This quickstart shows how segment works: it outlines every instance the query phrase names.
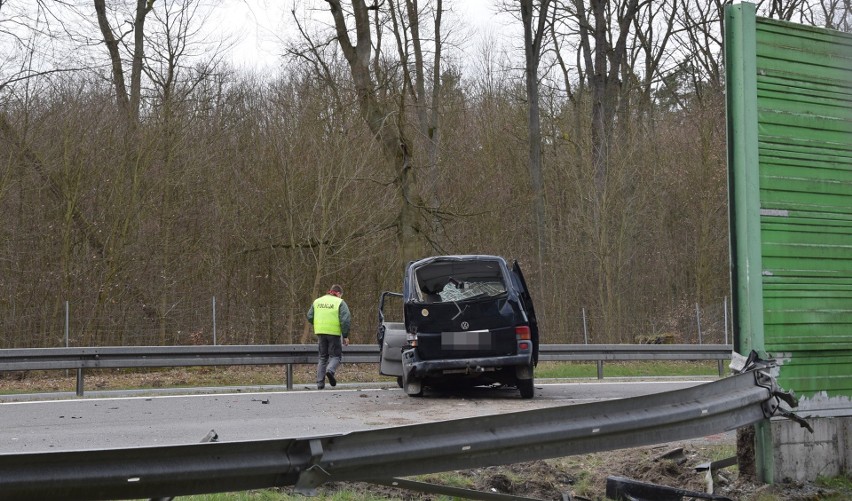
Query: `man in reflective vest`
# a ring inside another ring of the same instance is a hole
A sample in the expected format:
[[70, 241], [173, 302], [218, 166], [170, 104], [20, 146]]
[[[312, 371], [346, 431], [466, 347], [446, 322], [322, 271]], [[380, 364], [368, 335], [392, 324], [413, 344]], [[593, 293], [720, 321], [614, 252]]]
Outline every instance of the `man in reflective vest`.
[[342, 360], [342, 346], [350, 344], [348, 338], [351, 320], [351, 316], [348, 306], [342, 299], [342, 289], [340, 285], [334, 284], [325, 295], [316, 299], [311, 306], [307, 314], [308, 321], [312, 323], [318, 339], [318, 346], [319, 356], [317, 368], [317, 389], [324, 389], [326, 377], [333, 388], [337, 383], [335, 374]]

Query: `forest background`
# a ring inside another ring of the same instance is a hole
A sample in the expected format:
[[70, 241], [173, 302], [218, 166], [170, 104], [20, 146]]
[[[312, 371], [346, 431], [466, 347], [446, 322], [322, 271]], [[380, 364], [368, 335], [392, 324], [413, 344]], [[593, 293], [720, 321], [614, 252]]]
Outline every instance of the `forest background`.
[[[342, 284], [353, 315], [353, 341], [374, 343], [379, 293], [400, 289], [405, 262], [433, 254], [497, 254], [520, 262], [531, 288], [544, 343], [635, 343], [663, 337], [679, 342], [697, 342], [696, 319], [700, 319], [704, 342], [723, 342], [730, 294], [722, 36], [723, 0], [492, 0], [486, 4], [509, 20], [498, 33], [470, 35], [450, 0], [295, 1], [286, 21], [292, 34], [280, 36], [280, 57], [273, 71], [250, 71], [227, 60], [234, 42], [209, 26], [217, 5], [201, 0], [0, 0], [0, 309], [0, 348], [61, 346], [210, 344], [232, 344], [313, 342], [304, 315], [311, 301], [334, 283]], [[757, 3], [759, 15], [845, 31], [852, 29], [850, 2], [842, 0], [774, 0]]]

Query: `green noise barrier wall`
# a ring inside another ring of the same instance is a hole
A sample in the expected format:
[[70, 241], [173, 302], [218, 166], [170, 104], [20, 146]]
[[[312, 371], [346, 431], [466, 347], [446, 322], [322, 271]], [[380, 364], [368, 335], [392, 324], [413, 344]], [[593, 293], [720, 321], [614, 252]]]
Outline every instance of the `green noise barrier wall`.
[[725, 20], [725, 56], [727, 87], [729, 188], [735, 333], [735, 350], [744, 355], [753, 349], [779, 361], [779, 385], [798, 394], [804, 414], [823, 416], [852, 416], [852, 34], [759, 18], [752, 3], [727, 6]]

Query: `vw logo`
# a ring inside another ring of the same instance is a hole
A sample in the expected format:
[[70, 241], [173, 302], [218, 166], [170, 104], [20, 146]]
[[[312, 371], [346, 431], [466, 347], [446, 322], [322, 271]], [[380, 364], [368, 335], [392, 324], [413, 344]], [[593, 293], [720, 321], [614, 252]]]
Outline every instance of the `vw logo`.
[[461, 324], [461, 328], [464, 330], [470, 329], [469, 328], [469, 324], [467, 321], [463, 321]]

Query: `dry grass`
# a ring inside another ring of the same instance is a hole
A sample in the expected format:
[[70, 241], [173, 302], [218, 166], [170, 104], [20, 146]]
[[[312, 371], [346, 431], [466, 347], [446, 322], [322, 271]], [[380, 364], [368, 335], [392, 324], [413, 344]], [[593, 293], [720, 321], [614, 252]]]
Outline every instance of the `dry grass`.
[[[267, 366], [236, 366], [147, 369], [90, 369], [85, 371], [85, 389], [90, 390], [108, 390], [197, 387], [252, 386], [286, 385], [286, 367], [282, 365]], [[9, 394], [76, 391], [76, 371], [54, 370], [50, 371], [28, 371], [0, 372], [0, 394]], [[344, 364], [339, 371], [339, 381], [344, 382], [359, 382], [394, 381], [378, 374], [378, 364]], [[315, 380], [315, 365], [293, 365], [294, 384], [313, 384]]]

